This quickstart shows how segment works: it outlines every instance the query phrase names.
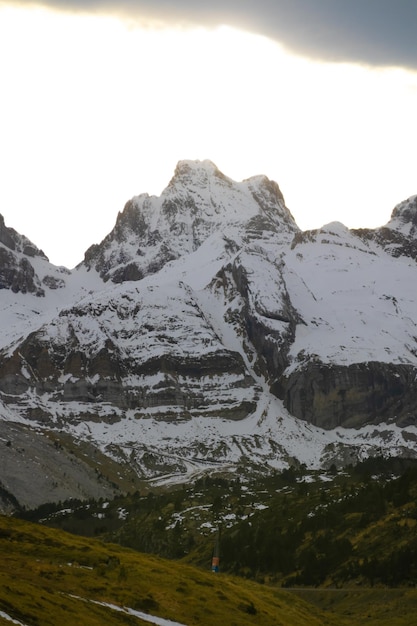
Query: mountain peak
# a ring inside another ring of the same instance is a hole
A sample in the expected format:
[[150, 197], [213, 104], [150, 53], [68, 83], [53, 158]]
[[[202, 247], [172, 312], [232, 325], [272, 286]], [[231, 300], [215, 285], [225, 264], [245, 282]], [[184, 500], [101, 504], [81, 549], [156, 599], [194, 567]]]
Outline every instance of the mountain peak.
[[219, 171], [217, 167], [212, 161], [207, 159], [201, 160], [189, 160], [187, 159], [178, 161], [175, 171], [174, 176], [177, 176], [186, 173], [200, 171], [205, 171], [211, 174], [215, 173]]
[[172, 179], [159, 197], [142, 194], [131, 199], [119, 215], [114, 230], [98, 245], [92, 246], [86, 253], [84, 263], [89, 268], [94, 267], [105, 281], [110, 279], [114, 282], [123, 282], [127, 280], [139, 280], [162, 269], [167, 263], [196, 251], [211, 237], [222, 239], [225, 235], [230, 239], [240, 239], [249, 228], [250, 237], [258, 237], [257, 230], [280, 232], [282, 237], [292, 236], [298, 229], [292, 216], [286, 207], [278, 185], [264, 176], [258, 176], [239, 182], [234, 181], [223, 174], [211, 160], [198, 161], [183, 160], [178, 162]]
[[391, 219], [387, 226], [392, 229], [400, 232], [405, 235], [413, 237], [417, 234], [417, 195], [414, 195], [396, 205], [392, 212]]
[[192, 186], [193, 187], [197, 186], [204, 187], [209, 184], [209, 180], [218, 180], [222, 181], [228, 185], [232, 185], [234, 181], [223, 174], [211, 160], [206, 159], [204, 160], [180, 160], [177, 164], [172, 178], [168, 185], [167, 190], [178, 185], [186, 187]]

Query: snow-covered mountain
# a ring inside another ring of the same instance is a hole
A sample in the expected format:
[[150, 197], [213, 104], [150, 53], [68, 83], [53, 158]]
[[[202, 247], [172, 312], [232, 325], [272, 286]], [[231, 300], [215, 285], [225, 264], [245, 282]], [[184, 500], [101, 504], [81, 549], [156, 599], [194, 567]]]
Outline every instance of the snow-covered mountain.
[[417, 195], [396, 206], [389, 223], [381, 229], [352, 231], [335, 222], [315, 231], [301, 232], [287, 208], [277, 184], [260, 175], [239, 183], [227, 178], [210, 162], [181, 161], [160, 198], [144, 194], [130, 200], [118, 217], [113, 231], [99, 244], [88, 248], [83, 262], [73, 271], [51, 265], [37, 247], [0, 221], [0, 489], [5, 509], [13, 504], [13, 497], [26, 506], [67, 497], [105, 496], [140, 485], [140, 481], [184, 480], [202, 471], [265, 471], [298, 462], [314, 467], [348, 463], [372, 453], [417, 455], [417, 335], [416, 254]]

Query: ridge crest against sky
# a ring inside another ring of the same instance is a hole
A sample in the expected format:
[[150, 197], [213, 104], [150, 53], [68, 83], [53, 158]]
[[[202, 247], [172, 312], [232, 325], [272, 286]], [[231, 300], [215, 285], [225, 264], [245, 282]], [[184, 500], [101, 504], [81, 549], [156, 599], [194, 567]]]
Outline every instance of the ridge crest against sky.
[[56, 264], [71, 268], [81, 262], [87, 249], [107, 236], [128, 199], [143, 193], [159, 196], [172, 177], [177, 161], [210, 159], [226, 175], [237, 182], [261, 174], [278, 183], [297, 225], [303, 230], [319, 228], [335, 220], [350, 228], [384, 226], [396, 204], [417, 193], [416, 159], [417, 131], [417, 0], [213, 0], [209, 2], [174, 0], [0, 0], [0, 211], [7, 226], [26, 236]]
[[[174, 3], [170, 0], [49, 0], [27, 0], [24, 4], [41, 4], [57, 9], [99, 12], [108, 12], [133, 18], [154, 18], [164, 21], [216, 26], [224, 24], [247, 30], [273, 38], [296, 53], [325, 61], [352, 62], [380, 66], [398, 66], [417, 70], [417, 0], [213, 0], [209, 3], [192, 0], [178, 0]], [[23, 4], [16, 0], [15, 5]]]

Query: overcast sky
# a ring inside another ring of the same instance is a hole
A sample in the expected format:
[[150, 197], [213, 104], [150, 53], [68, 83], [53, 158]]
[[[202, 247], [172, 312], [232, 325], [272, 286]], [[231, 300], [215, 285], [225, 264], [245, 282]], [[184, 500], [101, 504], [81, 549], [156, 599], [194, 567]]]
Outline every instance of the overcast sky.
[[8, 225], [27, 235], [56, 263], [71, 267], [82, 260], [86, 248], [107, 235], [125, 201], [141, 192], [159, 193], [169, 180], [178, 160], [186, 158], [211, 159], [228, 175], [237, 180], [262, 172], [277, 181], [298, 224], [303, 228], [317, 227], [336, 219], [350, 226], [373, 226], [385, 224], [395, 203], [417, 192], [415, 145], [417, 141], [417, 0], [214, 0], [210, 2], [109, 0], [0, 2], [0, 210]]
[[132, 18], [154, 17], [162, 21], [209, 25], [227, 24], [274, 38], [298, 53], [330, 61], [364, 62], [373, 65], [397, 65], [417, 69], [417, 0], [211, 0], [207, 3], [196, 0], [118, 0], [52, 0], [43, 4], [66, 10], [105, 12], [128, 15]]

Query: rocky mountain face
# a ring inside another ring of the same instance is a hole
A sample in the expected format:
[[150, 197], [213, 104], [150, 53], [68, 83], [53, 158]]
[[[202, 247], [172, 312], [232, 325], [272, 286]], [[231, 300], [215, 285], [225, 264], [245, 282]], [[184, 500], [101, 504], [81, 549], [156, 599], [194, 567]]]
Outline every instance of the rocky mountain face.
[[338, 222], [315, 231], [301, 232], [287, 208], [277, 184], [261, 176], [238, 183], [224, 176], [211, 162], [182, 161], [160, 198], [143, 194], [130, 200], [117, 218], [114, 229], [101, 243], [88, 248], [84, 260], [73, 272], [53, 266], [33, 244], [0, 221], [0, 441], [5, 453], [0, 455], [0, 499], [5, 510], [16, 502], [28, 506], [65, 497], [97, 497], [137, 487], [142, 481], [183, 480], [203, 471], [266, 471], [296, 462], [318, 467], [335, 463], [341, 465], [366, 455], [384, 452], [415, 456], [417, 449], [416, 409], [417, 339], [416, 252], [417, 196], [397, 205], [387, 226], [374, 230], [349, 230]]
[[24, 236], [18, 234], [14, 229], [6, 227], [4, 221], [3, 216], [0, 215], [0, 289], [10, 289], [15, 293], [19, 292], [24, 293], [32, 293], [36, 295], [44, 295], [44, 289], [31, 264], [29, 259], [36, 256], [48, 260], [46, 256]]

